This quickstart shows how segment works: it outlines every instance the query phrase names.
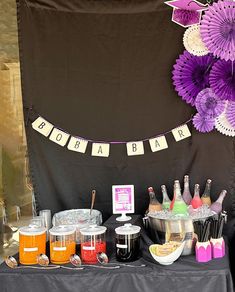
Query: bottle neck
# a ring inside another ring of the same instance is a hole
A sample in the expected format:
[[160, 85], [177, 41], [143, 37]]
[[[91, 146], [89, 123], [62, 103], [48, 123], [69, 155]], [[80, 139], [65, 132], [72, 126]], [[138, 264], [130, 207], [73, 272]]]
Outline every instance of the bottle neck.
[[225, 197], [227, 193], [226, 191], [222, 191], [219, 196], [219, 198], [215, 201], [217, 202], [221, 204], [222, 204]]
[[199, 185], [195, 185], [194, 194], [194, 198], [197, 197], [201, 198], [200, 197], [200, 190]]
[[210, 182], [207, 182], [203, 195], [203, 197], [209, 197], [210, 196], [211, 184]]

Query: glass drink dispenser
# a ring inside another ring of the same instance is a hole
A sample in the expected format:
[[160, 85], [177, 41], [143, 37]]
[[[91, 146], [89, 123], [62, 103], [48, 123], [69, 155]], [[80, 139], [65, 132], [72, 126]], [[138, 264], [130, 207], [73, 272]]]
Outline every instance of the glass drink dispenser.
[[62, 226], [56, 226], [49, 230], [50, 238], [50, 259], [52, 263], [57, 264], [62, 264], [69, 263], [70, 259], [70, 256], [76, 252], [76, 248], [75, 233], [76, 229], [72, 226], [60, 225]]
[[30, 226], [21, 227], [19, 230], [19, 260], [21, 264], [30, 265], [38, 264], [37, 263], [37, 256], [40, 254], [45, 254], [46, 250], [46, 228], [44, 227], [40, 227], [33, 225], [28, 225]]
[[106, 253], [106, 242], [105, 235], [107, 228], [103, 226], [91, 225], [87, 228], [83, 228], [80, 230], [81, 234], [81, 256], [82, 260], [84, 263], [93, 264], [97, 263], [97, 253], [103, 252]]

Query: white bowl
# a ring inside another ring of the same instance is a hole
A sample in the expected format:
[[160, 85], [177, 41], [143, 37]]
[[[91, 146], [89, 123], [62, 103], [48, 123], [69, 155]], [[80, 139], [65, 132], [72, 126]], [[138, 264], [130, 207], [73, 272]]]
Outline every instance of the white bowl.
[[159, 263], [163, 265], [170, 265], [179, 258], [183, 251], [185, 245], [185, 241], [183, 241], [181, 245], [174, 251], [168, 255], [166, 256], [158, 256], [151, 251], [151, 247], [153, 247], [157, 245], [155, 244], [149, 246], [149, 250], [153, 258]]

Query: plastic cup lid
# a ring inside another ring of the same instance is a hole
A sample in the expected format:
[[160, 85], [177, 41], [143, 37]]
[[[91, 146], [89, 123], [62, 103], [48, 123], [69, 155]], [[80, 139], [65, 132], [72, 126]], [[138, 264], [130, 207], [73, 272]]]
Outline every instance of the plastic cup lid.
[[70, 235], [74, 233], [75, 233], [76, 229], [74, 226], [64, 225], [58, 225], [60, 226], [56, 226], [50, 229], [49, 232], [51, 235], [60, 236], [66, 235]]
[[89, 225], [91, 226], [80, 229], [80, 233], [83, 235], [97, 235], [105, 233], [107, 229], [105, 226], [98, 226], [95, 224], [93, 225]]
[[26, 226], [19, 228], [19, 234], [29, 236], [34, 236], [41, 235], [46, 232], [47, 229], [44, 227], [40, 227], [36, 225], [28, 225], [30, 226]]
[[116, 234], [121, 235], [130, 235], [139, 233], [141, 229], [141, 227], [127, 223], [128, 224], [124, 224], [124, 225], [119, 227], [115, 229]]

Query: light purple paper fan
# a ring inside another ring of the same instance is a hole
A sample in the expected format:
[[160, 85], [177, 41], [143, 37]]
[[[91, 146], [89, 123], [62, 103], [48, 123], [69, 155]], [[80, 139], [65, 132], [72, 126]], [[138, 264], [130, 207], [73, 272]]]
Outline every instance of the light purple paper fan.
[[235, 2], [226, 0], [224, 1], [218, 1], [217, 3], [213, 3], [205, 13], [201, 22], [201, 32], [202, 38], [210, 52], [216, 56], [222, 59], [229, 60], [235, 60]]
[[234, 129], [235, 127], [235, 102], [232, 102], [230, 101], [227, 106], [226, 113], [226, 117], [228, 121]]
[[214, 118], [218, 116], [224, 111], [226, 103], [226, 101], [219, 99], [217, 95], [209, 88], [207, 88], [203, 90], [197, 95], [195, 102], [195, 105], [197, 110], [200, 114], [202, 116], [208, 116], [212, 118]]
[[177, 92], [182, 98], [184, 100], [188, 103], [194, 106], [196, 97], [200, 91], [208, 87], [209, 87], [209, 76], [210, 70], [215, 61], [212, 54], [209, 54], [205, 56], [195, 56], [191, 54], [185, 50], [183, 54], [181, 54], [177, 60], [173, 68], [173, 83]]
[[213, 66], [211, 70], [209, 78], [210, 86], [211, 88], [218, 97], [225, 100], [230, 100], [235, 101], [235, 62], [222, 60], [218, 60]]
[[200, 132], [204, 133], [212, 131], [214, 127], [215, 123], [215, 119], [209, 117], [201, 116], [198, 112], [193, 118], [193, 124], [196, 129]]

